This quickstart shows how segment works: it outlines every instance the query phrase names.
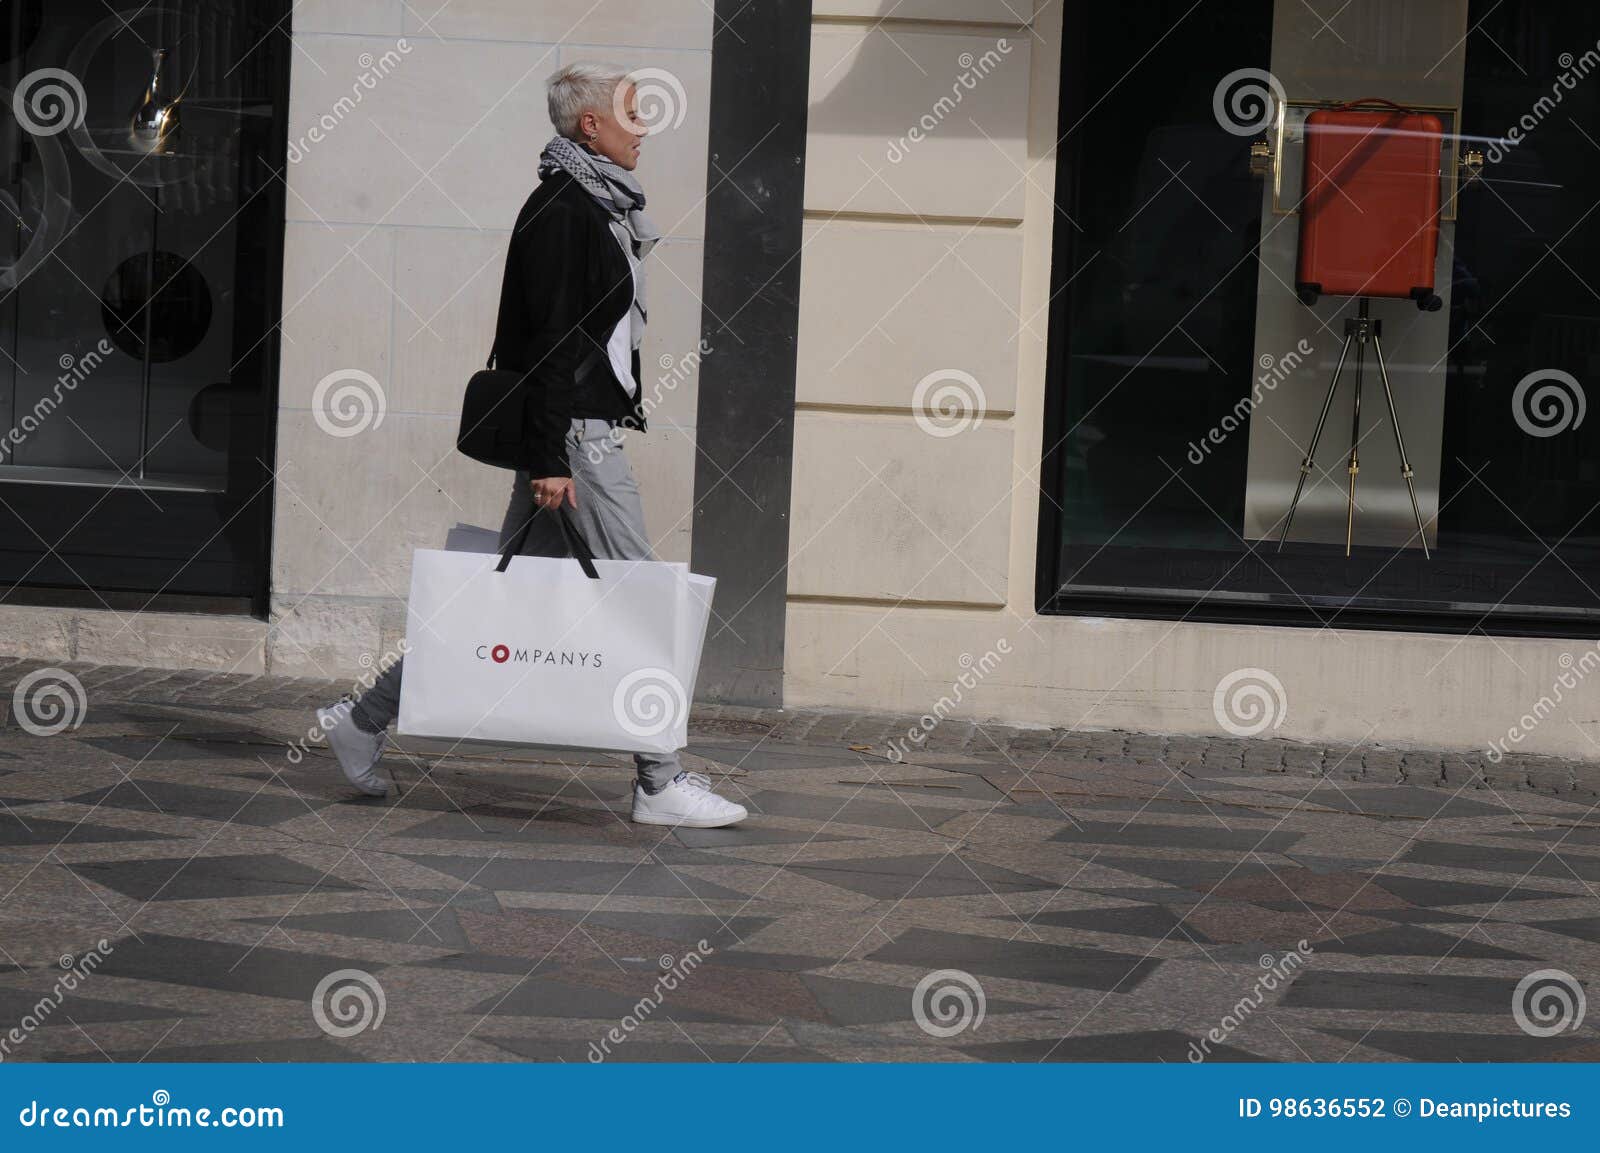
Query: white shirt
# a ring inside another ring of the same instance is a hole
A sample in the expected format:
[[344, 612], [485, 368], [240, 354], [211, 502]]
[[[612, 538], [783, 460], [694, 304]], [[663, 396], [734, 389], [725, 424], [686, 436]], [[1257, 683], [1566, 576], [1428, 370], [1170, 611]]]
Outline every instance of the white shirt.
[[[618, 380], [623, 383], [631, 396], [636, 395], [638, 390], [638, 382], [633, 378], [631, 355], [635, 344], [632, 320], [634, 312], [631, 306], [615, 327], [609, 339], [607, 347], [608, 358]], [[633, 253], [631, 244], [622, 236], [617, 237], [628, 262], [636, 296], [637, 292], [637, 275], [639, 262]], [[618, 230], [613, 228], [613, 235], [617, 235]]]

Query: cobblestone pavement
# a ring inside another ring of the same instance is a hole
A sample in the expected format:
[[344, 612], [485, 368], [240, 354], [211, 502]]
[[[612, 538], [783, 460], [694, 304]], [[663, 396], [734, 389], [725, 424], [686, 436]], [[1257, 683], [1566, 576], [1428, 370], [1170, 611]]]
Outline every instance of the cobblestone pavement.
[[398, 789], [381, 802], [357, 798], [308, 731], [312, 709], [340, 692], [327, 682], [79, 666], [50, 714], [47, 674], [30, 682], [21, 714], [15, 687], [42, 665], [0, 663], [0, 1040], [5, 1060], [1450, 1060], [1600, 1060], [1600, 1036], [1560, 977], [1517, 998], [1525, 976], [1550, 969], [1590, 983], [1600, 961], [1600, 818], [1593, 766], [1522, 759], [1491, 766], [1471, 758], [1379, 749], [946, 725], [902, 764], [883, 755], [907, 719], [714, 708], [696, 712], [688, 760], [752, 810], [738, 829], [672, 832], [628, 823], [626, 758], [405, 740], [383, 763]]

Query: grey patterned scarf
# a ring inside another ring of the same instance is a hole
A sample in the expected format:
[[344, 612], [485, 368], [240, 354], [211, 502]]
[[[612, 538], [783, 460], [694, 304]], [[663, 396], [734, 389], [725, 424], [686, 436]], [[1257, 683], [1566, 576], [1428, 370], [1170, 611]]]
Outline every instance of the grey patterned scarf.
[[647, 316], [645, 258], [660, 239], [660, 232], [644, 212], [646, 197], [641, 185], [631, 173], [606, 157], [595, 154], [559, 134], [544, 147], [539, 160], [538, 174], [542, 180], [557, 172], [567, 172], [606, 209], [612, 220], [612, 227], [620, 242], [628, 246], [640, 263], [635, 272], [636, 288], [634, 302], [633, 347], [639, 346]]

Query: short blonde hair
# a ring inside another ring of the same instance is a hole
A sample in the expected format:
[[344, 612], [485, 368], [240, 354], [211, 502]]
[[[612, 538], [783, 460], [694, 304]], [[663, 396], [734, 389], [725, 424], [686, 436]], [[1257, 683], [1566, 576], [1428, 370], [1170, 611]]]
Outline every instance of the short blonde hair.
[[627, 70], [611, 64], [594, 62], [580, 62], [561, 67], [547, 82], [549, 118], [557, 133], [569, 139], [578, 140], [581, 117], [585, 111], [604, 111], [612, 106], [618, 88], [629, 80], [630, 74]]

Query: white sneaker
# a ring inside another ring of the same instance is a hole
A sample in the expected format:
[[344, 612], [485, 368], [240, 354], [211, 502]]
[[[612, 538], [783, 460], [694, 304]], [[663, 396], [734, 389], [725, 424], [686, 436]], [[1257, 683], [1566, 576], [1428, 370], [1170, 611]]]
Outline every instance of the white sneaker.
[[687, 771], [680, 774], [662, 790], [652, 796], [635, 782], [631, 820], [638, 823], [696, 828], [715, 828], [735, 824], [747, 818], [748, 812], [743, 806], [729, 801], [711, 791], [711, 780], [704, 775]]
[[353, 786], [368, 796], [380, 797], [388, 794], [388, 783], [375, 769], [387, 740], [387, 731], [373, 734], [362, 731], [353, 721], [349, 701], [317, 711], [317, 720], [345, 776]]

